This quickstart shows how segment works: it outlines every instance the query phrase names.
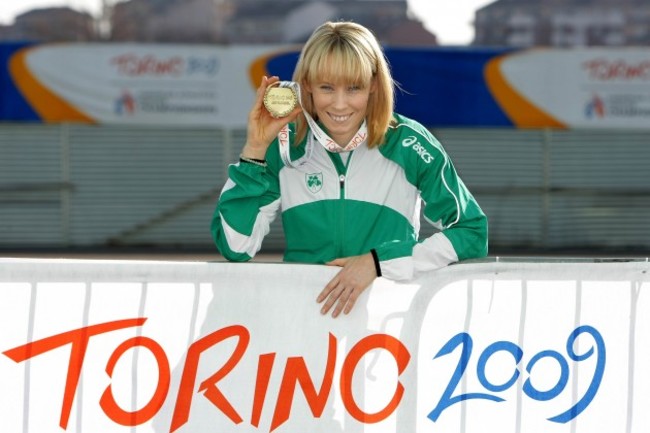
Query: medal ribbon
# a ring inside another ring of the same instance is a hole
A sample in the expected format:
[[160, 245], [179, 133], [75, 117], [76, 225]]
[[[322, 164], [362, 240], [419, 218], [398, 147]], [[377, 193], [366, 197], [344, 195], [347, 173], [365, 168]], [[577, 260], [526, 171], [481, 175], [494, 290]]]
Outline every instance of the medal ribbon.
[[[283, 126], [278, 135], [278, 139], [281, 157], [285, 165], [296, 168], [303, 164], [310, 158], [313, 151], [313, 137], [328, 151], [335, 153], [351, 151], [367, 140], [367, 127], [365, 119], [357, 132], [348, 143], [345, 147], [341, 147], [333, 140], [323, 130], [307, 111], [303, 110], [303, 113], [311, 130], [311, 134], [308, 140], [306, 151], [304, 156], [295, 161], [291, 161], [290, 154], [290, 131], [288, 125]], [[302, 107], [300, 86], [296, 82], [286, 81], [282, 81], [274, 84], [280, 87], [291, 88], [297, 94], [298, 102]]]

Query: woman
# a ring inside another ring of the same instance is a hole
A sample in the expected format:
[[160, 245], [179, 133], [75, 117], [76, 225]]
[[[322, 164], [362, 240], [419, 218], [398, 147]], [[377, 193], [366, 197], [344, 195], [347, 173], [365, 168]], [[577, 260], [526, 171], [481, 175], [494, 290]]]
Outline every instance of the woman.
[[[456, 173], [444, 149], [423, 125], [393, 112], [394, 85], [383, 51], [373, 34], [363, 26], [348, 22], [328, 22], [317, 28], [303, 48], [292, 80], [299, 84], [301, 104], [286, 117], [275, 118], [264, 108], [263, 101], [267, 87], [278, 84], [278, 77], [264, 77], [248, 119], [247, 139], [239, 163], [229, 166], [229, 179], [223, 189], [212, 222], [212, 233], [218, 249], [228, 260], [245, 261], [256, 255], [277, 211], [281, 209], [286, 241], [285, 261], [328, 264], [342, 268], [317, 297], [323, 315], [331, 310], [334, 317], [350, 311], [361, 293], [379, 276], [397, 280], [409, 279], [418, 273], [437, 269], [459, 260], [485, 256], [487, 252], [487, 219]], [[440, 232], [418, 243], [421, 200], [424, 204], [424, 215]], [[285, 145], [287, 132], [292, 145]]]

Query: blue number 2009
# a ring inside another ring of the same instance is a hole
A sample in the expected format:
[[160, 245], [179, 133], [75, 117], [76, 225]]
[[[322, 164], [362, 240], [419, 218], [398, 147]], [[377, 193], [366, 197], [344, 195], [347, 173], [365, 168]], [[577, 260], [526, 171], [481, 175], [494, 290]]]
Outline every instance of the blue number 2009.
[[[572, 360], [577, 362], [585, 360], [597, 353], [596, 364], [592, 381], [582, 398], [572, 407], [560, 414], [548, 419], [553, 422], [565, 423], [575, 418], [588, 407], [596, 394], [604, 374], [606, 355], [605, 343], [600, 333], [594, 328], [590, 326], [580, 326], [571, 333], [567, 340], [566, 349], [568, 357]], [[451, 379], [435, 408], [429, 413], [428, 418], [435, 422], [444, 410], [456, 403], [471, 399], [484, 399], [502, 403], [503, 398], [487, 393], [469, 393], [453, 395], [465, 372], [472, 352], [473, 344], [471, 336], [466, 333], [459, 333], [453, 337], [439, 350], [434, 359], [451, 354], [457, 347], [461, 346], [461, 356]], [[516, 367], [513, 374], [504, 384], [493, 384], [487, 378], [485, 372], [486, 365], [491, 356], [498, 352], [508, 352], [517, 366], [523, 357], [523, 350], [514, 343], [506, 341], [498, 341], [488, 346], [480, 355], [477, 366], [477, 378], [485, 390], [495, 393], [507, 390], [514, 385], [521, 373]], [[526, 366], [526, 372], [531, 376], [537, 362], [545, 358], [549, 358], [557, 362], [560, 368], [560, 376], [556, 384], [549, 390], [538, 390], [532, 385], [530, 378], [525, 381], [523, 388], [524, 393], [531, 398], [538, 401], [547, 401], [559, 396], [568, 383], [569, 375], [569, 366], [567, 360], [558, 352], [551, 350], [545, 350], [532, 357]], [[574, 347], [577, 338], [583, 334], [589, 334], [595, 342], [595, 351], [593, 346], [583, 354], [576, 354]]]

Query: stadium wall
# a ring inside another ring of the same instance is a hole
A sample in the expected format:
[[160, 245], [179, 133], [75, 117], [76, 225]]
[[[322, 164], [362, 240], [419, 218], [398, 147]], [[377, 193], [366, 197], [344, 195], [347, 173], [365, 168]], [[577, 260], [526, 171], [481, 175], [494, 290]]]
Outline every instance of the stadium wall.
[[[236, 161], [245, 138], [244, 129], [149, 127], [139, 126], [17, 123], [0, 125], [0, 248], [102, 248], [107, 247], [210, 248], [209, 223], [221, 188], [225, 182], [227, 165]], [[647, 163], [650, 159], [650, 136], [643, 131], [545, 130], [479, 128], [434, 128], [433, 132], [444, 144], [461, 176], [487, 213], [490, 224], [490, 243], [494, 250], [544, 251], [561, 249], [634, 252], [650, 250], [650, 186], [647, 175]], [[279, 252], [285, 243], [278, 218], [263, 247], [265, 252]], [[432, 230], [422, 222], [423, 236]]]

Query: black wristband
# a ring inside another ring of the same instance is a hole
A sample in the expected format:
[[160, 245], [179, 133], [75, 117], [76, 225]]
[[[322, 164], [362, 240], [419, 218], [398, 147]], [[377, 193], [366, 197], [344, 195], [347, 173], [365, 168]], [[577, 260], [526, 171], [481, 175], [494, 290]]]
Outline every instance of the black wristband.
[[263, 167], [267, 167], [266, 160], [264, 160], [259, 159], [244, 157], [245, 156], [240, 156], [240, 162], [256, 165]]
[[266, 160], [262, 159], [258, 159], [254, 158], [244, 157], [243, 156], [239, 158], [242, 159], [244, 159], [246, 161], [252, 161], [260, 163], [266, 163]]
[[371, 249], [370, 253], [371, 252], [375, 266], [377, 277], [381, 277], [382, 275], [381, 271], [380, 262], [377, 253], [375, 249]]

